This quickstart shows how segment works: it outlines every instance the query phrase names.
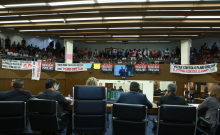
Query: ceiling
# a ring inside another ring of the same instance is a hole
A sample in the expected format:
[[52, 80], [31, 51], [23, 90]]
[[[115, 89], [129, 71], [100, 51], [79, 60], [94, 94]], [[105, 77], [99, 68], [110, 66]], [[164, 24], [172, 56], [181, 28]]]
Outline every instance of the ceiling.
[[143, 0], [74, 0], [30, 0], [6, 0], [0, 2], [0, 29], [9, 28], [13, 28], [17, 31], [26, 33], [31, 35], [42, 36], [52, 35], [63, 39], [80, 40], [120, 40], [118, 41], [127, 40], [162, 40], [167, 41], [187, 39], [200, 36], [206, 34], [220, 34], [220, 1], [198, 0], [191, 1], [191, 0]]

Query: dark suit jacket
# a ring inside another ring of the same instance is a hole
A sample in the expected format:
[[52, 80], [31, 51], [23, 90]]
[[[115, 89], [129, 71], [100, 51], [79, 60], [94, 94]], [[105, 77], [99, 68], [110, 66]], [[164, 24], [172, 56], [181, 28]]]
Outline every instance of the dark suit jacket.
[[158, 102], [157, 101], [157, 106], [159, 106], [163, 104], [176, 105], [188, 105], [185, 100], [185, 98], [181, 96], [177, 96], [175, 93], [171, 93], [171, 94], [166, 96], [162, 96]]
[[62, 108], [61, 104], [67, 105], [71, 103], [71, 100], [67, 100], [59, 91], [55, 91], [48, 89], [43, 92], [40, 92], [37, 96], [36, 98], [43, 99], [56, 100], [58, 103], [57, 112], [59, 118], [63, 112], [63, 108]]
[[21, 90], [10, 90], [12, 91], [4, 92], [0, 92], [0, 101], [23, 101], [27, 102], [27, 100], [31, 99], [29, 98], [33, 98], [33, 97], [30, 92], [31, 91]]
[[129, 92], [121, 93], [121, 94], [117, 102], [117, 103], [121, 103], [134, 104], [140, 104], [145, 105], [149, 108], [152, 108], [152, 104], [151, 103], [147, 98], [145, 94], [141, 94], [135, 91], [131, 91]]
[[220, 109], [220, 103], [216, 97], [209, 97], [204, 101], [203, 102], [203, 103], [198, 106], [198, 110], [206, 111], [205, 119], [209, 121], [212, 125], [212, 127], [214, 127], [216, 123], [217, 117], [217, 109]]

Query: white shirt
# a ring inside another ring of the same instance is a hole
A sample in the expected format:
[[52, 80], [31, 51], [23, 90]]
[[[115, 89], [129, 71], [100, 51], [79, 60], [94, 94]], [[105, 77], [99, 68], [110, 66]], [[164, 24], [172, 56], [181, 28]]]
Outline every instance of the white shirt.
[[28, 54], [23, 54], [24, 57], [28, 57]]
[[147, 52], [148, 52], [148, 55], [147, 56], [149, 56], [149, 51], [147, 49], [147, 51], [145, 50], [143, 54], [144, 55], [146, 56]]
[[14, 53], [13, 56], [18, 56], [18, 53]]
[[7, 55], [11, 55], [12, 54], [13, 56], [13, 52], [7, 52]]
[[165, 56], [169, 56], [169, 50], [165, 50]]

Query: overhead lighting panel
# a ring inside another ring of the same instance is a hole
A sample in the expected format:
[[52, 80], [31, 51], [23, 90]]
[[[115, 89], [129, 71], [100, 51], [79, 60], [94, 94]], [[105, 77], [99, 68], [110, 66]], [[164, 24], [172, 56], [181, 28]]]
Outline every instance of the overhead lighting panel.
[[109, 42], [117, 42], [115, 41], [106, 41]]
[[22, 20], [20, 21], [0, 21], [1, 24], [6, 23], [29, 23], [31, 21], [26, 20]]
[[142, 27], [142, 29], [174, 29], [176, 27]]
[[100, 17], [94, 17], [92, 18], [68, 18], [65, 20], [70, 21], [80, 21], [93, 20], [102, 20], [102, 18]]
[[211, 27], [177, 27], [175, 28], [186, 29], [209, 29]]
[[83, 36], [59, 36], [62, 37], [85, 37]]
[[149, 19], [153, 18], [164, 19], [171, 19], [176, 18], [174, 19], [179, 18], [185, 18], [185, 16], [146, 16], [143, 18]]
[[208, 18], [209, 19], [213, 19], [220, 18], [220, 16], [188, 16], [185, 18], [190, 19], [204, 19]]
[[41, 31], [47, 31], [44, 29], [37, 29], [39, 30], [35, 29], [37, 30], [18, 30], [21, 32], [28, 32]]
[[149, 42], [147, 41], [138, 41], [141, 42]]
[[97, 0], [98, 3], [123, 3], [136, 2], [146, 2], [146, 0]]
[[41, 20], [29, 20], [32, 22], [55, 22], [64, 21], [64, 19], [45, 19]]
[[87, 4], [92, 4], [96, 3], [92, 0], [88, 0], [86, 1], [71, 1], [61, 2], [57, 2], [47, 3], [51, 6], [56, 6], [69, 5], [74, 5]]
[[0, 8], [6, 8], [4, 6], [0, 5]]
[[47, 31], [66, 31], [71, 30], [69, 31], [74, 30], [76, 29], [47, 29]]
[[111, 37], [111, 35], [104, 35], [102, 36], [84, 36], [87, 37]]
[[120, 27], [116, 28], [108, 28], [109, 30], [122, 29], [140, 29], [140, 27]]
[[139, 35], [114, 35], [111, 37], [139, 37]]
[[162, 42], [171, 42], [169, 41], [159, 41]]
[[148, 41], [151, 42], [160, 42], [158, 41]]
[[154, 36], [169, 36], [167, 35], [141, 35], [141, 37], [145, 37]]
[[111, 20], [124, 19], [142, 19], [144, 17], [140, 16], [132, 16], [134, 17], [130, 16], [132, 17], [104, 17], [104, 20]]
[[172, 36], [199, 36], [197, 35], [169, 35]]
[[86, 41], [89, 42], [97, 42], [95, 41]]
[[79, 30], [99, 30], [102, 29], [100, 30], [104, 29], [108, 29], [106, 28], [83, 28], [81, 29], [76, 29]]
[[47, 6], [47, 4], [45, 3], [31, 3], [29, 4], [18, 4], [4, 5], [4, 6], [8, 8], [15, 7], [27, 7], [40, 6]]

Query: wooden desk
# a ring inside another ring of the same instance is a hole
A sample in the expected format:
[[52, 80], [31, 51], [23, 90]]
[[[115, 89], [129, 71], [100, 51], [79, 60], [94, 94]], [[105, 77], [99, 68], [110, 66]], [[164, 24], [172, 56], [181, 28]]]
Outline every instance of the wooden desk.
[[[149, 109], [147, 109], [147, 114], [150, 115], [158, 115], [158, 108], [156, 104], [155, 103], [151, 103], [153, 104], [153, 108]], [[72, 111], [72, 107], [73, 108], [72, 104], [70, 105], [63, 105], [63, 109], [65, 110]], [[107, 113], [111, 113], [112, 105], [111, 104], [107, 104]], [[198, 116], [205, 115], [205, 112], [203, 111], [198, 111]]]

